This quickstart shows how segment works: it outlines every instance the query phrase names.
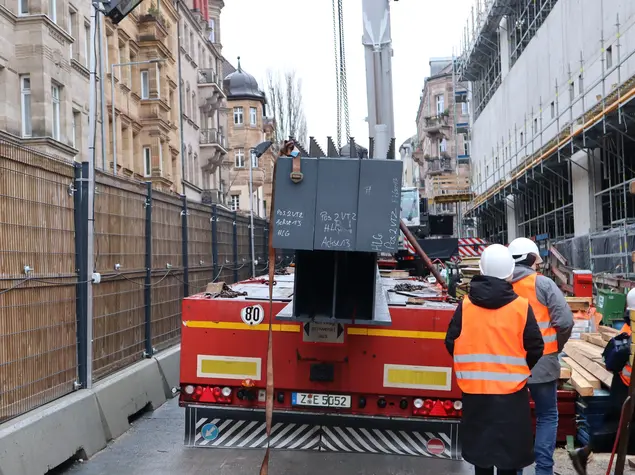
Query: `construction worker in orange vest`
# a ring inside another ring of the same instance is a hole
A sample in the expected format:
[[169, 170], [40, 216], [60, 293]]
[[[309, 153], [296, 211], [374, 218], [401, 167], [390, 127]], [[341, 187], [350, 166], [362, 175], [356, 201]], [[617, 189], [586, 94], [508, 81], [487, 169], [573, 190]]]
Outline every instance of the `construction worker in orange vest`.
[[[604, 416], [603, 424], [599, 430], [589, 434], [589, 441], [586, 446], [573, 451], [569, 454], [575, 470], [578, 475], [586, 475], [589, 456], [593, 450], [605, 450], [610, 451], [615, 439], [621, 415], [622, 406], [628, 395], [632, 369], [631, 364], [627, 361], [622, 370], [614, 372], [609, 393], [609, 406]], [[635, 289], [631, 289], [627, 296], [627, 306], [624, 317], [624, 325], [621, 330], [622, 334], [632, 336], [632, 330], [630, 324], [630, 311], [635, 311]], [[635, 450], [635, 425], [631, 423], [628, 452], [632, 454]]]
[[516, 294], [529, 300], [539, 326], [544, 342], [544, 355], [533, 369], [527, 384], [535, 404], [536, 434], [534, 447], [536, 467], [535, 475], [553, 475], [554, 462], [553, 458], [556, 442], [558, 423], [557, 385], [560, 374], [559, 354], [570, 336], [573, 326], [573, 316], [563, 294], [554, 282], [546, 276], [537, 274], [536, 267], [543, 262], [535, 242], [527, 238], [517, 238], [510, 243], [508, 248], [515, 260], [515, 268], [512, 280], [513, 288]]
[[526, 386], [532, 368], [542, 356], [544, 344], [539, 328], [528, 300], [515, 294], [510, 283], [514, 268], [513, 258], [505, 246], [494, 244], [487, 247], [481, 257], [479, 266], [482, 275], [474, 277], [470, 285], [469, 293], [458, 306], [448, 328], [445, 344], [454, 361], [454, 369], [458, 386], [463, 392], [463, 414], [461, 427], [462, 453], [464, 459], [475, 466], [475, 475], [493, 475], [495, 467], [499, 475], [515, 475], [518, 469], [534, 462], [532, 426], [528, 392]]

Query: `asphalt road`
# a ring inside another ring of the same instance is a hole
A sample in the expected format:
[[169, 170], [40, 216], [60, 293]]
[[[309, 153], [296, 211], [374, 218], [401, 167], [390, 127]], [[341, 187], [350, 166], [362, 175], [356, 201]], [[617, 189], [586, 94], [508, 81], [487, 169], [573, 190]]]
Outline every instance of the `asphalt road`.
[[[56, 475], [209, 475], [257, 475], [263, 455], [263, 451], [224, 449], [188, 448], [183, 446], [184, 421], [184, 411], [178, 407], [177, 400], [173, 399], [154, 412], [146, 415], [133, 424], [133, 428], [88, 461], [79, 462], [68, 468], [59, 470]], [[273, 451], [270, 465], [270, 475], [439, 475], [461, 475], [473, 473], [469, 465], [461, 462], [412, 457], [356, 454], [318, 453], [294, 451]]]
[[[49, 474], [53, 475], [257, 475], [263, 455], [263, 451], [224, 449], [186, 448], [183, 444], [184, 422], [184, 410], [178, 407], [177, 399], [173, 399], [154, 412], [145, 415], [133, 424], [130, 430], [88, 461], [78, 462], [69, 467], [61, 468]], [[270, 466], [271, 475], [450, 475], [462, 475], [474, 473], [468, 463], [414, 457], [381, 455], [322, 453], [294, 451], [273, 451]], [[555, 456], [557, 473], [561, 475], [575, 475], [564, 449], [558, 449]], [[589, 468], [589, 475], [605, 475], [608, 454], [596, 454]], [[534, 475], [534, 468], [526, 468], [523, 475]]]

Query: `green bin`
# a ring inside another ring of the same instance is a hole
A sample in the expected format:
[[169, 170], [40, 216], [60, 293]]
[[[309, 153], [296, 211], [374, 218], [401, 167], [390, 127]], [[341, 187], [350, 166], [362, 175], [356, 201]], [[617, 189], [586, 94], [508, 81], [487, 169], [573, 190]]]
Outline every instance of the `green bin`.
[[608, 290], [598, 290], [597, 304], [596, 306], [597, 310], [602, 316], [602, 323], [606, 325], [611, 325], [614, 320], [622, 319], [624, 314], [626, 302], [626, 294], [615, 292]]

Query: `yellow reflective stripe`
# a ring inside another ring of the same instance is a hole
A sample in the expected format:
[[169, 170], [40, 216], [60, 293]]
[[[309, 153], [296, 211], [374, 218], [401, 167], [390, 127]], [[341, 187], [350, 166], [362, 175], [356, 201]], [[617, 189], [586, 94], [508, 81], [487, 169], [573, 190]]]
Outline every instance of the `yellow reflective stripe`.
[[422, 331], [396, 330], [369, 328], [349, 327], [346, 332], [350, 335], [372, 336], [387, 337], [405, 338], [424, 339], [430, 339], [445, 340], [446, 332]]
[[[392, 337], [399, 338], [425, 339], [444, 340], [447, 332], [398, 330], [352, 327], [347, 327], [347, 334], [351, 335], [362, 336]], [[249, 326], [241, 322], [223, 322], [201, 321], [193, 321], [183, 321], [184, 326], [190, 328], [203, 328], [208, 329], [231, 330], [264, 331], [268, 331], [268, 325], [264, 324], [253, 326]], [[272, 324], [272, 330], [278, 332], [282, 332], [301, 333], [301, 326], [296, 324]]]
[[[213, 329], [234, 330], [263, 331], [268, 331], [269, 326], [265, 324], [252, 326], [246, 325], [245, 323], [231, 322], [194, 321], [183, 321], [183, 325], [189, 328], [200, 328]], [[300, 325], [294, 324], [272, 324], [272, 331], [283, 332], [288, 332], [299, 333], [301, 329]]]

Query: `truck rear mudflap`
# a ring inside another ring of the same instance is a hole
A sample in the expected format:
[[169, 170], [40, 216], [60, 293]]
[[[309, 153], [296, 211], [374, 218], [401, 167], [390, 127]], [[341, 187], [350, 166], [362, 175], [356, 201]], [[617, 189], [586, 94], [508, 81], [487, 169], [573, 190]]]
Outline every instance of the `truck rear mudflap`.
[[[313, 451], [388, 454], [461, 460], [461, 455], [458, 420], [377, 417], [298, 411], [274, 411], [269, 447], [280, 450], [309, 450]], [[259, 449], [265, 448], [267, 444], [264, 410], [250, 409], [186, 405], [185, 445], [192, 447]]]

